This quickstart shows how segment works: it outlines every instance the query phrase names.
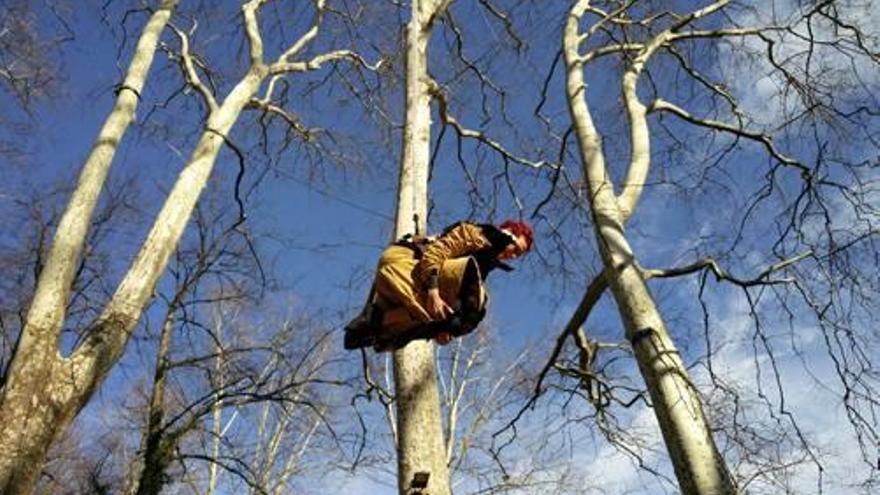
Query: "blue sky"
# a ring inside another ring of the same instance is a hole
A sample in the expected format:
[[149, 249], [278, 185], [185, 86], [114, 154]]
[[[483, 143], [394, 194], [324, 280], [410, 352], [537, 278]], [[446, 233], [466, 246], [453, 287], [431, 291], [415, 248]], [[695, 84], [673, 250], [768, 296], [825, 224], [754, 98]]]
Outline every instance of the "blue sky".
[[[246, 186], [268, 171], [248, 201], [250, 230], [267, 235], [258, 244], [275, 285], [263, 307], [282, 312], [291, 307], [327, 311], [336, 326], [360, 307], [369, 283], [369, 272], [391, 233], [400, 129], [382, 131], [376, 114], [367, 113], [335, 79], [313, 91], [303, 91], [325, 73], [294, 81], [291, 105], [307, 124], [332, 130], [334, 150], [347, 154], [343, 164], [320, 161], [301, 145], [269, 158], [259, 153], [252, 117], [244, 116], [232, 138], [249, 153]], [[773, 221], [799, 186], [796, 175], [781, 171], [775, 195], [756, 210], [742, 240], [730, 251], [745, 203], [759, 190], [769, 165], [758, 146], [744, 143], [717, 168], [703, 167], [729, 139], [690, 131], [672, 117], [661, 122], [684, 138], [681, 144], [666, 136], [652, 119], [656, 152], [649, 186], [629, 227], [630, 239], [644, 267], [683, 265], [705, 255], [721, 256], [732, 272], [748, 279], [774, 258], [767, 249], [778, 233]], [[6, 163], [7, 185], [0, 189], [0, 210], [11, 217], [21, 206], [10, 201], [73, 179], [112, 101], [114, 86], [145, 16], [133, 16], [127, 25], [129, 38], [118, 62], [120, 4], [110, 8], [111, 29], [95, 21], [95, 5], [70, 14], [77, 39], [64, 45], [61, 58], [66, 78], [58, 97], [36, 104], [31, 117], [20, 112], [7, 93], [0, 93], [5, 119], [26, 122], [35, 130], [19, 141], [31, 151], [22, 163]], [[485, 89], [492, 119], [484, 121], [477, 81], [448, 58], [456, 40], [446, 28], [432, 40], [431, 74], [448, 88], [456, 117], [467, 127], [481, 128], [515, 152], [535, 159], [557, 160], [558, 144], [532, 114], [557, 47], [563, 2], [531, 11], [527, 2], [511, 11], [530, 48], [520, 56], [513, 53], [502, 26], [478, 6], [457, 1], [452, 13], [464, 32], [465, 53], [506, 89], [504, 104], [512, 126], [501, 118], [501, 99], [490, 89]], [[513, 274], [493, 274], [490, 321], [499, 362], [510, 359], [529, 343], [535, 346], [532, 367], [539, 367], [598, 266], [586, 214], [570, 206], [571, 192], [563, 188], [537, 221], [540, 256], [530, 255]], [[805, 312], [788, 321], [768, 292], [762, 299], [772, 348], [779, 350], [782, 376], [792, 395], [787, 402], [805, 429], [826, 451], [827, 478], [834, 493], [859, 493], [836, 484], [849, 466], [858, 464], [850, 429], [841, 415], [839, 394], [804, 377], [806, 367], [829, 387], [835, 387], [820, 332]], [[135, 209], [149, 219], [184, 162], [198, 133], [198, 108], [194, 98], [180, 98], [128, 133], [114, 163], [112, 182], [135, 176], [140, 194]], [[481, 198], [472, 209], [451, 129], [438, 152], [431, 187], [431, 231], [471, 214], [479, 221], [518, 216], [497, 156], [466, 141], [463, 160], [481, 187]], [[705, 299], [711, 311], [710, 329], [717, 354], [715, 363], [761, 409], [760, 398], [748, 391], [758, 380], [769, 392], [772, 411], [779, 406], [762, 352], [753, 353], [758, 332], [741, 292], [708, 282]], [[686, 279], [652, 282], [652, 287], [685, 358], [702, 384], [707, 380], [700, 363], [705, 352], [697, 275]], [[613, 450], [587, 425], [569, 429], [578, 441], [573, 464], [585, 466], [583, 474], [601, 473], [601, 482], [613, 492], [653, 493], [672, 489], [635, 468], [631, 458]], [[699, 59], [701, 68], [725, 81], [763, 125], [776, 114], [767, 110], [784, 103], [771, 95], [775, 80], [759, 64], [746, 79], [736, 70], [749, 46], [732, 45]], [[588, 72], [588, 96], [605, 143], [613, 176], [619, 177], [627, 154], [626, 126], [617, 94], [617, 65], [603, 62]], [[134, 343], [83, 416], [83, 428], [101, 431], [104, 419], [152, 365], [149, 340]], [[225, 74], [230, 73], [240, 46], [233, 2], [225, 2], [220, 13], [200, 23], [198, 47]], [[550, 170], [534, 171], [512, 163], [510, 176], [527, 218], [549, 189]], [[111, 236], [110, 280], [120, 277], [147, 225], [143, 221], [120, 225]], [[650, 410], [618, 410], [622, 422], [646, 430], [648, 464], [669, 475]], [[143, 119], [149, 105], [163, 101], [178, 83], [172, 65], [158, 56], [138, 113]], [[614, 306], [606, 298], [591, 317], [587, 330], [600, 339], [619, 342], [622, 331]], [[542, 113], [550, 117], [552, 132], [562, 134], [567, 126], [561, 65], [550, 79], [550, 94]], [[232, 152], [222, 152], [209, 193], [228, 200], [238, 165]], [[702, 100], [688, 100], [691, 89], [670, 83], [680, 73], [655, 69], [663, 97], [699, 111]], [[371, 31], [364, 27], [364, 55], [372, 61], [382, 52], [395, 56], [394, 31]], [[861, 139], [855, 147], [828, 133], [831, 149], [842, 157], [877, 161], [876, 147]], [[801, 126], [778, 142], [807, 163], [816, 152]], [[384, 79], [382, 107], [398, 125], [402, 120], [399, 87]], [[371, 471], [340, 482], [353, 494], [356, 486], [386, 487], [394, 479]], [[572, 413], [547, 398], [527, 422], [549, 417], [561, 423]], [[809, 493], [815, 486], [815, 471], [809, 464], [793, 473], [794, 484]], [[631, 364], [614, 368], [618, 379], [641, 383]], [[877, 65], [862, 74], [868, 89], [878, 87]], [[833, 212], [843, 225], [851, 211], [844, 201]], [[569, 155], [565, 164], [573, 181], [579, 180], [578, 165]], [[373, 4], [393, 26], [393, 6]], [[804, 348], [804, 359], [792, 354], [787, 344], [794, 339]], [[276, 27], [289, 35], [309, 17], [291, 15], [300, 25]], [[338, 44], [343, 36], [320, 37], [319, 46]], [[556, 244], [551, 233], [557, 226], [566, 245]], [[845, 178], [842, 168], [829, 167], [830, 177]], [[868, 17], [865, 25], [877, 32], [876, 18]], [[867, 170], [863, 179], [876, 180], [875, 168]], [[868, 120], [868, 132], [878, 133], [876, 121]], [[229, 88], [230, 77], [220, 77], [220, 88]], [[365, 75], [368, 86], [375, 88], [379, 80]], [[834, 406], [828, 415], [817, 412], [827, 404]], [[791, 9], [789, 2], [777, 2], [779, 10]], [[178, 23], [189, 26], [184, 10]], [[266, 38], [278, 33], [267, 25]], [[171, 124], [168, 135], [159, 124]], [[270, 53], [281, 45], [268, 43]]]

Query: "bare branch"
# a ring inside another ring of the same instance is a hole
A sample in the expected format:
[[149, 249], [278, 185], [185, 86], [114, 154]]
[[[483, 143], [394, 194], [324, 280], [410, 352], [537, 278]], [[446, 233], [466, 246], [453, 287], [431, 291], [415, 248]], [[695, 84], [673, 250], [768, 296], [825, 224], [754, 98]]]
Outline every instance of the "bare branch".
[[[516, 434], [516, 424], [528, 409], [533, 408], [537, 401], [544, 392], [543, 383], [549, 372], [554, 367], [568, 337], [573, 336], [583, 326], [594, 306], [600, 299], [608, 285], [603, 272], [593, 278], [571, 318], [559, 336], [549, 358], [537, 376], [531, 396], [508, 423], [493, 434], [493, 455], [497, 456], [513, 439]], [[513, 430], [513, 437], [496, 449], [494, 443], [496, 437], [511, 429]]]
[[709, 270], [715, 275], [716, 279], [731, 282], [744, 288], [763, 284], [767, 285], [793, 282], [793, 279], [785, 279], [769, 280], [770, 276], [808, 258], [815, 257], [814, 251], [810, 250], [778, 262], [768, 267], [756, 276], [750, 279], [743, 279], [731, 275], [722, 269], [714, 259], [707, 258], [682, 267], [667, 269], [644, 269], [643, 274], [646, 279], [655, 278], [671, 278], [695, 273], [704, 270]]
[[293, 44], [290, 48], [280, 55], [276, 63], [287, 63], [294, 57], [317, 36], [319, 28], [323, 19], [326, 0], [315, 0], [315, 19], [310, 29]]
[[378, 71], [384, 61], [381, 60], [375, 64], [370, 64], [358, 54], [350, 50], [335, 50], [335, 51], [324, 53], [313, 58], [311, 60], [298, 62], [276, 62], [269, 67], [269, 74], [274, 75], [284, 73], [290, 73], [311, 71], [320, 69], [325, 63], [338, 61], [347, 59], [362, 67], [374, 71]]
[[251, 67], [257, 67], [263, 65], [263, 41], [259, 29], [259, 25], [256, 14], [257, 10], [268, 0], [249, 0], [246, 4], [242, 5], [242, 12], [244, 17], [245, 27], [245, 31], [249, 44], [249, 50]]
[[302, 136], [305, 141], [312, 141], [320, 129], [311, 129], [305, 126], [293, 113], [278, 106], [268, 102], [264, 99], [252, 98], [248, 104], [248, 108], [254, 108], [262, 110], [267, 113], [281, 117], [288, 125]]
[[189, 51], [189, 36], [171, 23], [169, 26], [179, 38], [181, 45], [180, 54], [180, 63], [185, 75], [188, 84], [196, 90], [201, 96], [210, 114], [217, 110], [218, 106], [217, 102], [212, 92], [201, 80], [194, 66], [192, 56]]
[[639, 100], [637, 93], [638, 79], [648, 61], [658, 48], [670, 42], [681, 28], [692, 22], [708, 15], [725, 6], [730, 0], [720, 0], [715, 3], [691, 13], [648, 41], [635, 57], [625, 72], [622, 81], [622, 92], [630, 124], [631, 158], [618, 198], [618, 207], [624, 222], [632, 214], [640, 196], [648, 175], [650, 162], [650, 138], [646, 118], [647, 112], [645, 107]]
[[611, 54], [640, 51], [644, 49], [645, 45], [642, 43], [622, 43], [618, 44], [609, 44], [600, 46], [587, 52], [582, 56], [577, 59], [577, 63], [581, 64], [585, 64]]
[[449, 114], [447, 97], [435, 81], [431, 86], [431, 94], [438, 102], [438, 107], [441, 120], [444, 124], [452, 127], [457, 133], [461, 137], [474, 139], [494, 150], [508, 160], [535, 169], [546, 167], [553, 169], [557, 169], [559, 165], [550, 163], [543, 160], [535, 161], [513, 154], [501, 144], [494, 140], [488, 137], [482, 132], [466, 128], [459, 123], [456, 118]]
[[736, 136], [755, 141], [763, 145], [772, 157], [785, 166], [797, 168], [805, 179], [811, 178], [812, 172], [808, 167], [800, 162], [783, 154], [777, 150], [770, 135], [744, 129], [740, 126], [709, 119], [702, 119], [673, 104], [659, 98], [653, 101], [648, 108], [648, 112], [659, 111], [667, 111], [691, 123], [699, 126], [730, 133]]
[[728, 37], [740, 37], [756, 35], [771, 31], [781, 31], [783, 28], [773, 26], [758, 28], [735, 28], [711, 30], [695, 30], [672, 33], [667, 40], [672, 41], [686, 39], [715, 38]]

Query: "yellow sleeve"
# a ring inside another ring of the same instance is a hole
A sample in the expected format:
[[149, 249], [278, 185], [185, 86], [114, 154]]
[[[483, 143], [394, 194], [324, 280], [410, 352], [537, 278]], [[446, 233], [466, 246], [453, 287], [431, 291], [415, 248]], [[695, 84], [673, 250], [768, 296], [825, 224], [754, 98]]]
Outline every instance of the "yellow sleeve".
[[437, 287], [440, 269], [445, 260], [468, 255], [491, 245], [479, 226], [470, 223], [462, 222], [433, 242], [429, 244], [414, 271], [414, 278], [418, 287], [425, 289]]

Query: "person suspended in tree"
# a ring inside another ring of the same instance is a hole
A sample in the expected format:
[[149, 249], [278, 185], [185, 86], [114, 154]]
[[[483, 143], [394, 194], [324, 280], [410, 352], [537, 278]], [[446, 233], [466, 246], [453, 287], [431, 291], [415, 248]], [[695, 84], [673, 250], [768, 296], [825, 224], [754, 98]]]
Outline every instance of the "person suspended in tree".
[[379, 352], [401, 348], [412, 340], [434, 338], [440, 345], [447, 345], [453, 338], [472, 332], [485, 316], [488, 300], [485, 284], [486, 277], [493, 269], [514, 270], [505, 262], [522, 256], [532, 248], [534, 231], [526, 222], [507, 220], [498, 226], [462, 221], [449, 226], [438, 237], [405, 236], [384, 250], [379, 260], [375, 278], [366, 305], [360, 314], [345, 327], [344, 345], [347, 350], [372, 346]]

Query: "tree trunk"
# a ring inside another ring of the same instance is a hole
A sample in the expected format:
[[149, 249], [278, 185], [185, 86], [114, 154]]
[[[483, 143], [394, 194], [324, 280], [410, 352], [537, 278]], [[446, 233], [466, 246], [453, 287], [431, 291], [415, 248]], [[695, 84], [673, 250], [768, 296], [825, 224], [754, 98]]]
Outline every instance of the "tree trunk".
[[137, 257], [105, 309], [90, 330], [83, 344], [67, 359], [58, 354], [54, 334], [45, 334], [39, 345], [30, 346], [27, 356], [19, 352], [11, 368], [0, 410], [0, 445], [10, 446], [0, 460], [0, 490], [4, 494], [28, 493], [39, 472], [34, 466], [40, 466], [47, 450], [58, 433], [64, 431], [123, 352], [126, 343], [171, 255], [176, 247], [198, 198], [206, 183], [227, 134], [250, 98], [256, 93], [266, 73], [265, 68], [261, 67], [248, 73], [233, 90], [218, 110], [208, 118], [207, 130], [202, 136], [189, 162], [180, 175], [167, 199]]
[[[394, 353], [394, 369], [398, 425], [398, 486], [400, 495], [413, 494], [412, 481], [416, 473], [424, 472], [430, 475], [426, 493], [433, 495], [450, 494], [448, 467], [446, 463], [439, 398], [437, 387], [433, 343], [419, 340], [413, 342]], [[426, 226], [428, 167], [430, 156], [431, 100], [430, 91], [431, 83], [427, 70], [427, 47], [430, 37], [432, 20], [445, 6], [445, 2], [433, 0], [413, 0], [412, 5], [412, 16], [406, 30], [406, 113], [402, 149], [396, 220], [395, 239], [419, 229], [423, 234]]]
[[673, 343], [646, 284], [624, 232], [625, 217], [605, 166], [600, 137], [591, 119], [584, 92], [583, 63], [578, 54], [579, 37], [578, 22], [589, 3], [580, 0], [567, 19], [563, 42], [567, 71], [567, 98], [580, 148], [582, 164], [587, 183], [596, 237], [605, 268], [604, 275], [617, 305], [651, 399], [682, 493], [690, 495], [710, 495], [735, 494], [737, 490], [713, 439], [703, 411], [699, 396]]
[[154, 57], [158, 41], [178, 1], [164, 0], [145, 25], [113, 107], [102, 127], [82, 170], [76, 188], [60, 221], [46, 265], [41, 272], [17, 349], [9, 368], [0, 398], [0, 482], [0, 494], [29, 493], [37, 480], [45, 454], [57, 434], [69, 424], [82, 405], [81, 401], [72, 400], [70, 395], [71, 371], [57, 351], [57, 341], [75, 272], [94, 210], [119, 143], [134, 118], [139, 98]]
[[173, 304], [169, 309], [162, 328], [156, 362], [156, 366], [148, 413], [148, 420], [144, 447], [143, 464], [137, 487], [137, 495], [158, 495], [161, 491], [165, 481], [165, 471], [171, 459], [169, 450], [163, 439], [163, 424], [165, 415], [164, 404], [168, 357], [174, 321], [174, 309]]
[[97, 142], [55, 236], [53, 249], [41, 276], [16, 355], [10, 365], [0, 407], [0, 494], [30, 493], [47, 450], [58, 434], [66, 429], [120, 356], [156, 285], [177, 245], [230, 131], [244, 109], [251, 103], [267, 76], [316, 70], [325, 63], [343, 59], [362, 60], [350, 50], [334, 50], [305, 61], [293, 60], [317, 35], [325, 1], [316, 2], [317, 16], [313, 26], [271, 65], [265, 65], [257, 12], [264, 3], [260, 0], [248, 0], [242, 9], [251, 62], [249, 69], [218, 107], [209, 88], [200, 82], [196, 71], [189, 64], [187, 80], [202, 96], [209, 110], [205, 130], [157, 216], [138, 254], [102, 313], [88, 328], [83, 344], [67, 359], [59, 355], [57, 344], [73, 274], [96, 199], [100, 193], [109, 163], [124, 128], [131, 120], [139, 92], [161, 31], [177, 0], [164, 0], [145, 28], [117, 104]]
[[217, 340], [215, 344], [216, 357], [214, 370], [217, 382], [214, 387], [217, 392], [212, 407], [212, 436], [211, 463], [209, 467], [209, 477], [207, 493], [214, 494], [217, 485], [219, 474], [220, 453], [222, 438], [223, 401], [220, 394], [225, 385], [224, 373], [225, 359], [223, 342], [224, 316], [221, 306], [215, 313], [214, 323]]

